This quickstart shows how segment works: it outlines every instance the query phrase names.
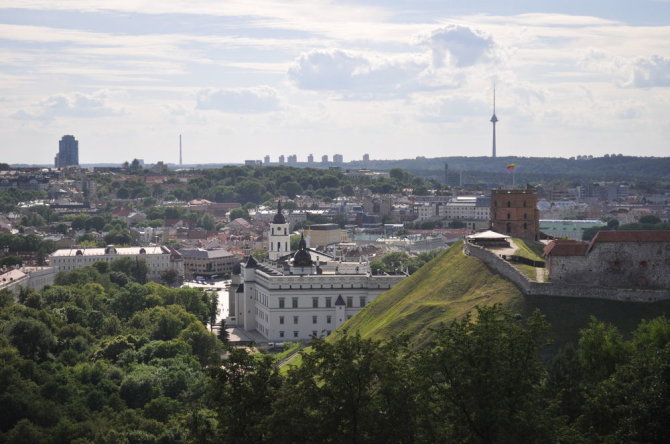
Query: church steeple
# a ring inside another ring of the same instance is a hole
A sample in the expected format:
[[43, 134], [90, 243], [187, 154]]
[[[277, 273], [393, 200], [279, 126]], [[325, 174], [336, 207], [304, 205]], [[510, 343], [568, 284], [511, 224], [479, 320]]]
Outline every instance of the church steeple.
[[490, 120], [493, 126], [492, 150], [492, 157], [496, 159], [496, 123], [498, 119], [495, 112], [495, 85], [494, 83], [493, 92], [493, 114]]

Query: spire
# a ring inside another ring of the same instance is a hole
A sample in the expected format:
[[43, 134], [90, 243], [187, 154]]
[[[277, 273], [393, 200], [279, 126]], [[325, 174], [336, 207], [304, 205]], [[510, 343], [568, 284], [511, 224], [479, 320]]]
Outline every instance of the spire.
[[494, 82], [493, 91], [493, 114], [490, 120], [493, 126], [492, 150], [492, 157], [496, 159], [496, 133], [495, 129], [496, 123], [498, 119], [495, 112], [495, 84]]
[[280, 199], [278, 202], [278, 207], [277, 212], [274, 217], [272, 223], [277, 224], [285, 224], [286, 222], [285, 218], [282, 212], [281, 201]]

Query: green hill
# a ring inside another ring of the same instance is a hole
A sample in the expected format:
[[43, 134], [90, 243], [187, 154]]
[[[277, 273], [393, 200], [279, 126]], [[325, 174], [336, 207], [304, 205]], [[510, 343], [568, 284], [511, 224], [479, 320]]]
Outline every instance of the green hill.
[[626, 335], [633, 330], [642, 319], [649, 319], [662, 315], [670, 316], [670, 300], [650, 304], [560, 297], [528, 297], [523, 295], [516, 286], [475, 258], [463, 255], [461, 241], [425, 265], [415, 273], [379, 296], [362, 311], [347, 322], [330, 336], [328, 340], [336, 340], [346, 333], [358, 332], [365, 338], [383, 339], [394, 335], [407, 334], [414, 345], [420, 346], [431, 339], [431, 328], [442, 322], [448, 322], [464, 315], [478, 305], [490, 305], [499, 303], [516, 313], [526, 316], [537, 308], [546, 316], [551, 325], [550, 334], [554, 342], [546, 352], [550, 354], [567, 343], [577, 341], [579, 330], [587, 326], [591, 316], [615, 325]]
[[411, 342], [419, 346], [430, 339], [431, 328], [442, 322], [449, 321], [462, 316], [478, 305], [489, 305], [500, 303], [515, 311], [523, 309], [524, 297], [516, 286], [499, 275], [491, 272], [485, 264], [477, 259], [462, 254], [462, 242], [459, 242], [422, 267], [412, 275], [379, 296], [364, 309], [332, 334], [330, 339], [335, 340], [343, 335], [345, 330], [349, 332], [358, 332], [364, 337], [379, 339], [402, 334], [410, 335]]

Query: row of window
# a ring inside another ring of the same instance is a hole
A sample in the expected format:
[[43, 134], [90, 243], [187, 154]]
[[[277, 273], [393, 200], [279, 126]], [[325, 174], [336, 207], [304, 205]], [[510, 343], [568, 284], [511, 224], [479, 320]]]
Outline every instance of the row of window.
[[[346, 307], [350, 308], [354, 307], [354, 296], [346, 296]], [[278, 305], [280, 309], [286, 308], [286, 297], [278, 297]], [[291, 297], [291, 308], [299, 308], [299, 297]], [[312, 297], [312, 308], [320, 308], [320, 304], [319, 297]], [[366, 296], [359, 296], [359, 307], [362, 308], [366, 306], [367, 300]], [[325, 297], [325, 308], [332, 308], [332, 297]]]
[[[279, 316], [279, 324], [284, 326], [285, 322], [285, 316]], [[332, 316], [327, 314], [326, 319], [326, 323], [331, 325], [332, 321]], [[293, 324], [296, 325], [299, 323], [299, 316], [293, 316]], [[318, 316], [314, 315], [312, 317], [312, 324], [317, 324], [318, 322]]]
[[[285, 331], [279, 331], [279, 336], [280, 338], [284, 338], [285, 336]], [[293, 331], [293, 336], [294, 338], [298, 338], [299, 336], [299, 331]], [[318, 337], [318, 332], [314, 330], [311, 335], [315, 337]], [[331, 330], [326, 330], [325, 332], [326, 336], [330, 335], [331, 334]]]

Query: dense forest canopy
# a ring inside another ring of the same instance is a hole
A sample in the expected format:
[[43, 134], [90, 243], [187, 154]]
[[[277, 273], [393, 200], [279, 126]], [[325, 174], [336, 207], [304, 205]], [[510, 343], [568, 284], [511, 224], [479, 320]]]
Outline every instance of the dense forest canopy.
[[564, 349], [549, 362], [538, 359], [547, 342], [547, 322], [538, 312], [525, 318], [496, 306], [478, 309], [476, 314], [438, 328], [431, 343], [419, 349], [410, 347], [404, 337], [378, 341], [351, 334], [333, 342], [315, 338], [300, 365], [281, 372], [270, 354], [253, 355], [241, 348], [230, 348], [206, 328], [217, 301], [209, 294], [197, 289], [173, 289], [154, 284], [140, 284], [128, 264], [99, 264], [59, 275], [57, 284], [42, 291], [22, 290], [16, 302], [8, 291], [0, 295], [0, 442], [126, 442], [130, 443], [219, 442], [371, 442], [664, 442], [670, 435], [666, 419], [670, 401], [670, 323], [665, 317], [642, 323], [627, 341], [614, 327], [593, 319], [575, 346]]

